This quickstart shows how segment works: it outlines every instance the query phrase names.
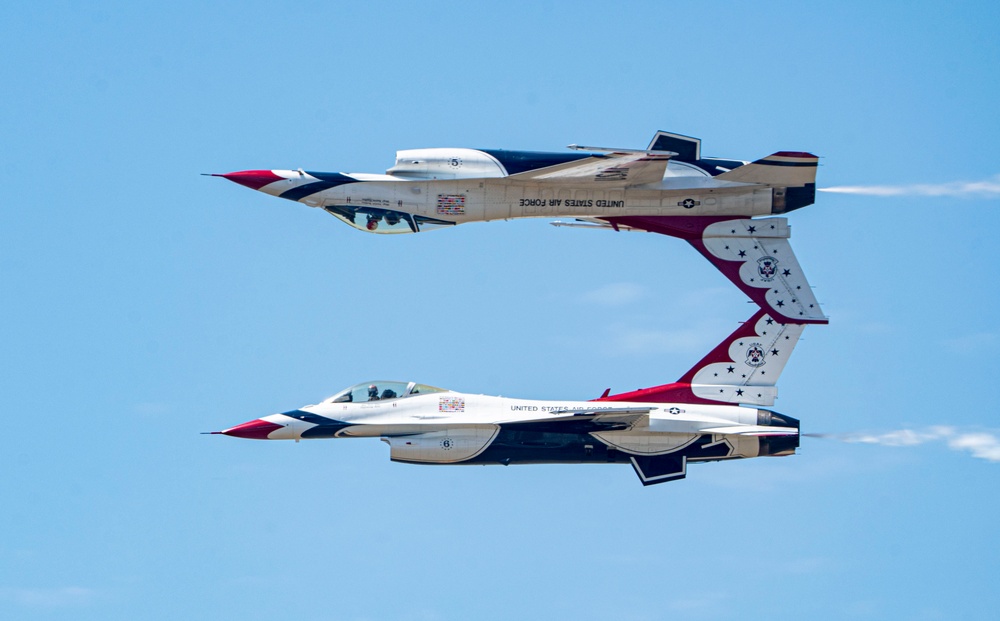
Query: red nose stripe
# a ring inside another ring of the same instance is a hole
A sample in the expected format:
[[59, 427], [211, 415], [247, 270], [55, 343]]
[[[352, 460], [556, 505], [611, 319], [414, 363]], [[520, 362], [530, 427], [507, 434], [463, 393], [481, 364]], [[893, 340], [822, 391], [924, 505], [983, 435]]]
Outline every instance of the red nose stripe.
[[251, 439], [267, 439], [271, 432], [281, 428], [283, 426], [260, 419], [256, 419], [236, 426], [221, 432], [223, 434], [236, 437]]
[[216, 175], [250, 188], [256, 190], [269, 184], [284, 179], [269, 170], [248, 170]]

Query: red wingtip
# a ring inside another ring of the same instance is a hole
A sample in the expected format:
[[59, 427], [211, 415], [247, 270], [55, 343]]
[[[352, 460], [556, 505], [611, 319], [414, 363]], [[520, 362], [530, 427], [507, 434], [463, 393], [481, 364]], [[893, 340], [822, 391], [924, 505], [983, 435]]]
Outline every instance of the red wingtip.
[[240, 171], [223, 174], [213, 174], [210, 176], [215, 176], [222, 177], [239, 184], [252, 189], [257, 190], [276, 181], [282, 180], [284, 178], [277, 175], [270, 170], [248, 170], [246, 171]]
[[244, 423], [222, 431], [220, 433], [230, 436], [251, 439], [268, 439], [268, 435], [275, 430], [283, 428], [281, 425], [273, 423], [260, 419], [255, 420]]

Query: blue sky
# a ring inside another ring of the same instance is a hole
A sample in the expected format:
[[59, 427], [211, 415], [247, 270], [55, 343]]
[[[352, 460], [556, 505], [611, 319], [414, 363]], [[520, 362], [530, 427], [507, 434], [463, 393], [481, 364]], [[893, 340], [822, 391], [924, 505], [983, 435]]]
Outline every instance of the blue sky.
[[[998, 608], [1000, 465], [988, 450], [1000, 430], [995, 394], [1000, 336], [995, 255], [1000, 203], [996, 191], [918, 193], [912, 186], [997, 181], [998, 9], [994, 3], [659, 3], [154, 3], [40, 3], [8, 11], [0, 28], [0, 248], [3, 412], [7, 431], [0, 447], [0, 617], [15, 619], [381, 619], [427, 621], [524, 618], [733, 619], [778, 614], [823, 619], [989, 619]], [[198, 174], [267, 167], [379, 172], [392, 165], [396, 149], [441, 146], [558, 150], [571, 143], [643, 147], [658, 128], [701, 137], [706, 155], [753, 159], [784, 148], [820, 154], [820, 186], [894, 186], [902, 195], [820, 194], [815, 205], [791, 214], [792, 243], [832, 323], [807, 329], [781, 380], [777, 410], [801, 419], [805, 432], [840, 434], [855, 442], [806, 438], [797, 457], [695, 466], [685, 481], [643, 489], [628, 466], [433, 468], [392, 464], [378, 441], [252, 442], [198, 434], [311, 402], [372, 377], [410, 379], [463, 391], [535, 398], [589, 398], [675, 379], [754, 309], [733, 286], [684, 243], [658, 236], [557, 229], [541, 220], [486, 224], [394, 239], [362, 234], [323, 214]]]

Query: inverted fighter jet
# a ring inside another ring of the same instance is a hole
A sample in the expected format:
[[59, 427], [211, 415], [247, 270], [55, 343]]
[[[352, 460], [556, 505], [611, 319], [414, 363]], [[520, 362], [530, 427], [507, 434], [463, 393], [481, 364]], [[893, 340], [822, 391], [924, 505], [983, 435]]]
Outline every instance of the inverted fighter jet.
[[786, 217], [753, 218], [785, 213], [814, 203], [817, 157], [809, 153], [782, 151], [753, 162], [701, 157], [701, 140], [660, 131], [645, 150], [571, 146], [572, 152], [556, 153], [458, 148], [436, 148], [397, 151], [395, 165], [382, 174], [317, 172], [300, 170], [249, 170], [216, 175], [265, 193], [320, 208], [358, 230], [376, 233], [415, 233], [470, 222], [533, 217], [571, 218], [552, 224], [654, 232], [685, 239], [753, 300], [776, 319], [791, 323], [827, 323], [788, 242], [790, 231]]
[[760, 406], [772, 406], [777, 393], [775, 384], [805, 326], [801, 324], [783, 324], [761, 309], [736, 330], [676, 382], [613, 395], [607, 390], [596, 400], [541, 401], [467, 394], [412, 382], [380, 381], [364, 382], [341, 391], [318, 404], [260, 418], [214, 433], [249, 439], [292, 440], [328, 438], [379, 437], [389, 445], [392, 461], [426, 464], [630, 463], [645, 486], [685, 478], [688, 463], [768, 456], [793, 455], [799, 444], [799, 421]]

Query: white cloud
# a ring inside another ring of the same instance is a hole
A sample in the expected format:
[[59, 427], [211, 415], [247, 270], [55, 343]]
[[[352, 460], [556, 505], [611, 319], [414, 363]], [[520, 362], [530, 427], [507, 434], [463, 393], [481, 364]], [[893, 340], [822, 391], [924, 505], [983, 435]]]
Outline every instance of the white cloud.
[[992, 347], [997, 340], [999, 334], [991, 332], [983, 332], [949, 339], [942, 341], [943, 345], [948, 349], [955, 353], [964, 354], [978, 350]]
[[6, 600], [24, 607], [37, 608], [56, 608], [82, 606], [91, 602], [97, 593], [91, 589], [75, 586], [67, 587], [45, 588], [28, 588], [0, 587], [0, 600]]
[[722, 615], [730, 606], [731, 596], [727, 593], [715, 592], [717, 593], [691, 593], [684, 597], [669, 599], [665, 602], [665, 606], [674, 612], [685, 616], [716, 617]]
[[1000, 198], [1000, 175], [987, 180], [971, 182], [955, 182], [939, 184], [881, 185], [861, 186], [838, 186], [818, 189], [823, 192], [875, 196], [926, 196], [937, 197], [944, 196], [955, 197]]
[[943, 439], [955, 432], [951, 429], [946, 427], [934, 427], [924, 431], [918, 431], [907, 429], [898, 430], [877, 434], [850, 434], [839, 437], [846, 442], [874, 444], [886, 446], [916, 446], [930, 441]]
[[799, 575], [807, 575], [821, 573], [827, 570], [830, 564], [827, 559], [819, 557], [809, 557], [805, 558], [791, 558], [780, 561], [776, 561], [772, 564], [776, 569], [776, 571], [782, 571], [790, 574]]
[[[738, 325], [733, 322], [727, 331], [725, 323], [720, 326], [717, 322], [703, 321], [689, 327], [674, 329], [656, 329], [625, 325], [612, 326], [611, 331], [610, 353], [614, 355], [679, 354], [690, 355], [705, 354]], [[696, 359], [688, 361], [693, 364]]]
[[958, 435], [948, 440], [948, 446], [954, 450], [967, 451], [971, 453], [974, 457], [985, 459], [992, 462], [1000, 462], [1000, 440], [997, 436], [983, 432], [969, 433]]
[[876, 434], [844, 434], [827, 436], [844, 442], [873, 444], [885, 446], [915, 446], [936, 441], [945, 442], [947, 447], [953, 450], [967, 452], [974, 457], [993, 462], [1000, 462], [1000, 436], [994, 433], [983, 431], [960, 431], [952, 427], [942, 426], [934, 426], [922, 430], [904, 429]]
[[641, 285], [634, 283], [623, 282], [608, 284], [586, 293], [581, 296], [583, 301], [585, 302], [607, 306], [624, 306], [638, 301], [646, 295], [646, 289]]
[[684, 353], [696, 350], [703, 341], [702, 334], [695, 330], [656, 330], [636, 328], [626, 328], [615, 335], [612, 346], [615, 353], [622, 354], [677, 353]]

